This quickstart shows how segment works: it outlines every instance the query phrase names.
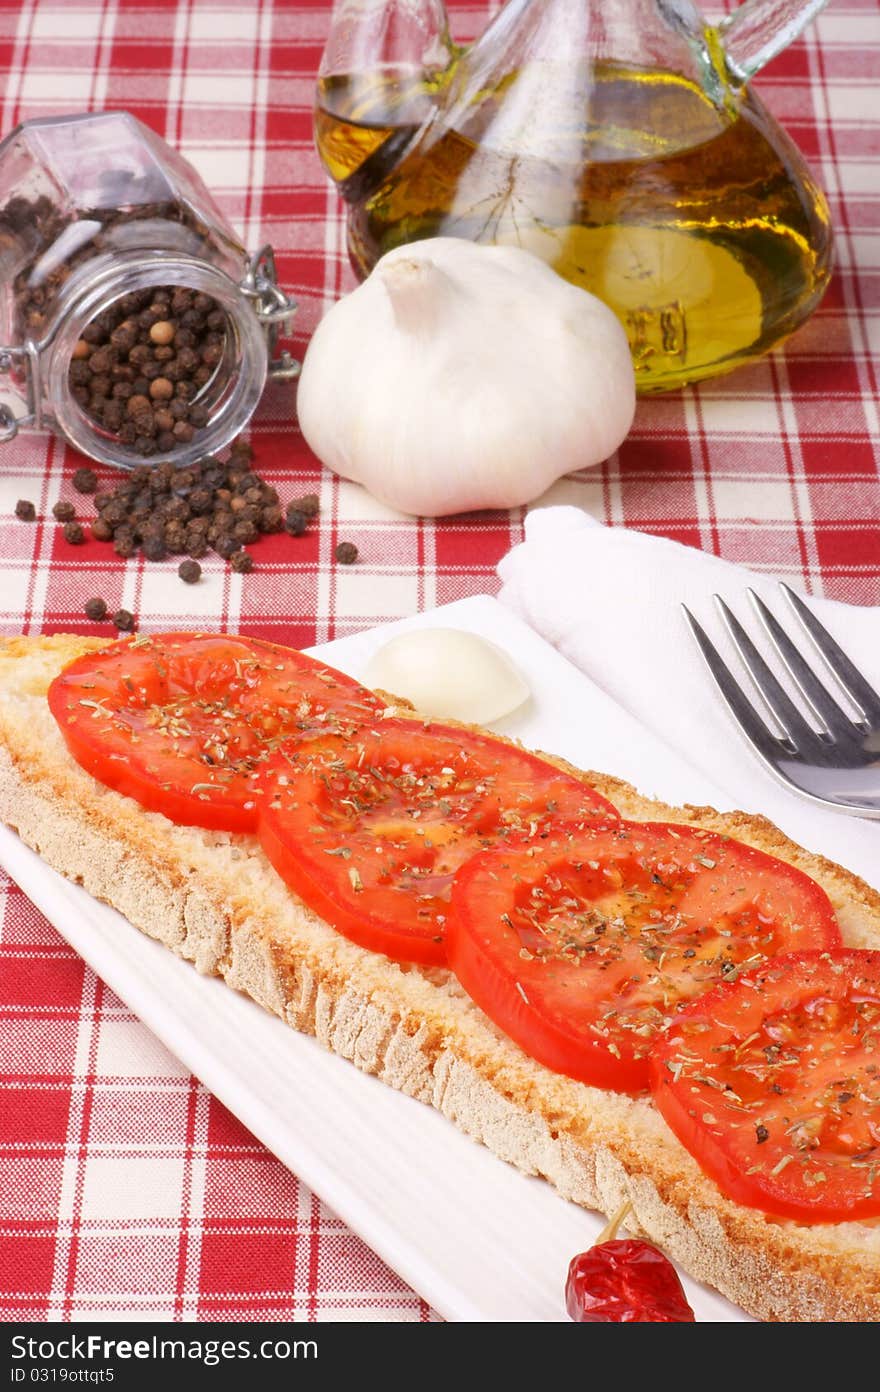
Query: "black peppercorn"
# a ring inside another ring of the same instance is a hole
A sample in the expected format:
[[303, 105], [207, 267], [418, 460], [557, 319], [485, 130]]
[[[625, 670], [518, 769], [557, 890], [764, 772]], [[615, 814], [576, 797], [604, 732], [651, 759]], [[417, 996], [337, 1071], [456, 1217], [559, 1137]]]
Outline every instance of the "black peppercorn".
[[[100, 348], [92, 354], [88, 363], [89, 369], [92, 374], [108, 374], [111, 370], [114, 364], [114, 356], [108, 348]], [[88, 327], [84, 332], [84, 337], [89, 333]]]
[[163, 506], [163, 515], [167, 520], [188, 521], [191, 514], [191, 506], [185, 498], [177, 496], [172, 496]]
[[74, 488], [79, 492], [85, 494], [95, 493], [98, 486], [98, 479], [96, 473], [90, 468], [82, 467], [75, 470], [72, 481]]
[[294, 510], [303, 514], [309, 519], [319, 514], [320, 506], [318, 495], [314, 493], [310, 493], [292, 501], [288, 506], [288, 514]]
[[201, 567], [196, 559], [187, 559], [180, 563], [178, 570], [178, 575], [185, 583], [192, 584], [196, 583], [201, 577], [202, 572]]
[[149, 490], [145, 489], [132, 500], [131, 507], [131, 511], [132, 517], [143, 518], [152, 514], [153, 506], [153, 497]]
[[230, 567], [234, 572], [246, 574], [252, 572], [254, 563], [252, 555], [245, 550], [241, 550], [234, 553], [230, 559]]
[[112, 528], [121, 525], [124, 521], [127, 514], [127, 510], [125, 502], [122, 498], [116, 497], [103, 508], [101, 514], [104, 521]]
[[142, 548], [145, 558], [150, 561], [163, 561], [167, 555], [167, 549], [164, 541], [164, 537], [154, 533], [144, 536], [142, 543]]
[[119, 609], [112, 617], [112, 622], [117, 629], [124, 632], [134, 631], [136, 625], [134, 617], [129, 611], [123, 609]]
[[103, 407], [102, 416], [103, 422], [109, 430], [118, 431], [122, 425], [124, 417], [124, 411], [121, 403], [115, 400], [106, 402]]
[[306, 515], [299, 511], [294, 510], [288, 512], [285, 522], [285, 530], [292, 536], [300, 536], [306, 532], [308, 525], [308, 519]]
[[67, 522], [75, 519], [75, 509], [73, 504], [67, 500], [59, 500], [53, 506], [52, 511], [54, 518], [60, 522]]
[[137, 344], [138, 326], [134, 321], [126, 320], [111, 332], [110, 339], [111, 344], [121, 352], [128, 353]]
[[164, 529], [164, 540], [167, 550], [172, 554], [184, 554], [187, 550], [187, 541], [185, 529], [179, 521], [172, 521], [167, 523]]
[[104, 542], [110, 541], [113, 537], [113, 528], [104, 517], [99, 517], [92, 521], [90, 529], [93, 537], [97, 540]]
[[232, 535], [227, 530], [218, 536], [214, 544], [215, 551], [224, 559], [230, 559], [236, 551], [240, 549], [241, 543]]
[[105, 619], [107, 614], [107, 605], [103, 598], [97, 597], [92, 597], [85, 603], [84, 610], [86, 615], [91, 621], [99, 622]]
[[358, 549], [356, 545], [350, 542], [340, 542], [337, 546], [335, 552], [336, 559], [340, 564], [349, 565], [357, 561], [358, 557]]
[[82, 527], [77, 521], [70, 521], [65, 524], [63, 528], [63, 534], [64, 538], [69, 544], [76, 545], [82, 544], [85, 540], [85, 535]]
[[129, 529], [119, 529], [114, 538], [113, 548], [115, 553], [123, 559], [129, 558], [135, 553], [136, 545], [133, 531]]
[[213, 498], [210, 489], [206, 487], [201, 487], [192, 491], [189, 495], [188, 501], [191, 513], [195, 515], [203, 515], [207, 513], [212, 509], [213, 503]]
[[36, 517], [36, 511], [35, 506], [31, 500], [20, 499], [16, 504], [15, 511], [15, 515], [19, 520], [28, 521], [33, 521]]

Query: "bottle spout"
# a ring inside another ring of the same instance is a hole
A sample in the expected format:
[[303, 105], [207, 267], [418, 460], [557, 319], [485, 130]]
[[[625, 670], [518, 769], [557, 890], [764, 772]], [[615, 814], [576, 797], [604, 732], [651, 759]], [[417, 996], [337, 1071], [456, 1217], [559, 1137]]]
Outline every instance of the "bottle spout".
[[365, 75], [384, 71], [419, 70], [427, 74], [446, 68], [454, 52], [444, 0], [335, 0], [330, 30], [319, 69], [319, 78], [354, 73]]
[[393, 170], [413, 142], [434, 119], [458, 52], [450, 37], [443, 0], [336, 0], [331, 27], [318, 75], [314, 127], [318, 154], [342, 196], [355, 205], [370, 195]]
[[792, 43], [809, 23], [825, 8], [829, 0], [746, 0], [738, 8], [718, 25], [717, 31], [731, 77], [739, 84], [746, 83], [770, 61]]

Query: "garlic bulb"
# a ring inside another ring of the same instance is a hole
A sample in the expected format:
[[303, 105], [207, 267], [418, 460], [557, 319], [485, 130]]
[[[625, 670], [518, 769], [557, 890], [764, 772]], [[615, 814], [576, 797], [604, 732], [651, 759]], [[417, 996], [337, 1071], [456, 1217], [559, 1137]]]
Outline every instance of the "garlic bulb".
[[505, 653], [495, 645], [478, 635], [462, 630], [429, 627], [407, 631], [393, 638], [375, 653], [368, 665], [366, 679], [369, 685], [410, 700], [419, 713], [484, 725], [496, 721], [520, 708], [529, 697], [529, 687]]
[[378, 500], [404, 512], [429, 516], [525, 504], [540, 496], [559, 476], [603, 461], [621, 443], [631, 424], [635, 405], [634, 376], [626, 335], [613, 313], [598, 299], [565, 281], [531, 253], [508, 246], [484, 246], [453, 238], [434, 238], [399, 247], [382, 258], [366, 281], [327, 313], [308, 346], [298, 388], [298, 415], [304, 437], [320, 460], [343, 477], [362, 483]]

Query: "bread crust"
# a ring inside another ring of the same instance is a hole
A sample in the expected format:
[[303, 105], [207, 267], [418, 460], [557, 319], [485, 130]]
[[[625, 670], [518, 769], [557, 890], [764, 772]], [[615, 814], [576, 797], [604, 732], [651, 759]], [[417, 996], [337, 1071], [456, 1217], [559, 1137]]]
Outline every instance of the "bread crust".
[[[296, 1028], [399, 1090], [434, 1106], [462, 1130], [523, 1171], [547, 1178], [566, 1199], [610, 1213], [629, 1197], [636, 1215], [627, 1225], [657, 1241], [689, 1274], [713, 1286], [758, 1319], [779, 1321], [880, 1320], [880, 1223], [807, 1225], [773, 1219], [727, 1200], [668, 1129], [649, 1099], [604, 1092], [556, 1075], [530, 1059], [474, 1006], [447, 971], [402, 967], [347, 941], [308, 910], [281, 882], [253, 838], [178, 827], [92, 780], [68, 755], [43, 697], [50, 678], [76, 655], [101, 646], [100, 641], [64, 636], [0, 640], [0, 817], [48, 862], [203, 972], [218, 975]], [[794, 844], [764, 818], [693, 807], [675, 808], [647, 799], [618, 779], [575, 770], [630, 818], [698, 824], [734, 836], [797, 866], [818, 880], [833, 901], [848, 943], [880, 948], [880, 895], [853, 874]]]

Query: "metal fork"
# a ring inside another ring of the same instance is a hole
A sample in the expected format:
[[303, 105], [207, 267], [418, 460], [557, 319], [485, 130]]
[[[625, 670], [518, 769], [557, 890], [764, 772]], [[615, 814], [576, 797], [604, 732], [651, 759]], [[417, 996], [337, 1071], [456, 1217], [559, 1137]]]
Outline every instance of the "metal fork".
[[682, 606], [689, 626], [710, 672], [740, 728], [770, 771], [793, 791], [817, 803], [864, 817], [880, 818], [880, 697], [802, 600], [784, 584], [779, 585], [787, 602], [832, 676], [855, 710], [854, 716], [845, 711], [761, 598], [750, 588], [747, 593], [768, 636], [807, 705], [816, 724], [810, 722], [777, 679], [743, 627], [720, 596], [713, 596], [731, 639], [757, 693], [782, 733], [774, 734], [752, 704], [700, 624], [686, 606]]

